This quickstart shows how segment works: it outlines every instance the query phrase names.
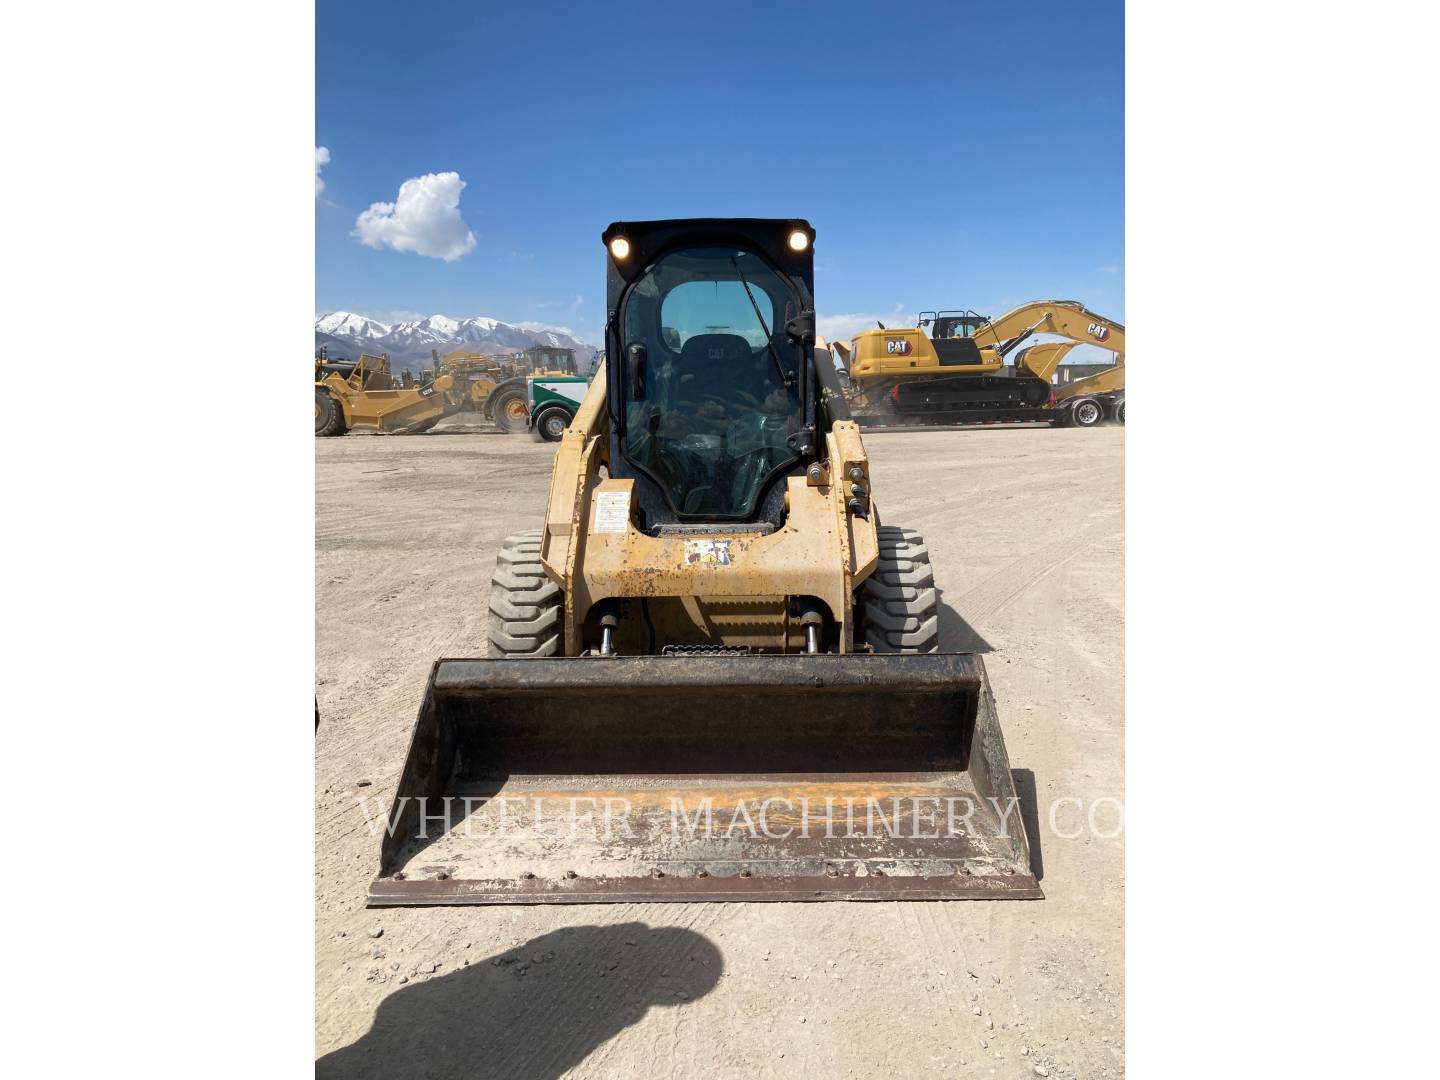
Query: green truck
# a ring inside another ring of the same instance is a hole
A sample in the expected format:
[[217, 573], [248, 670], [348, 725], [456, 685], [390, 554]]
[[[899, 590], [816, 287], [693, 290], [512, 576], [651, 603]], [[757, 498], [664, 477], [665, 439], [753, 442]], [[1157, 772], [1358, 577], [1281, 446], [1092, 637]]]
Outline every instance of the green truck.
[[578, 410], [588, 389], [590, 379], [579, 376], [557, 376], [553, 377], [535, 376], [528, 380], [529, 427], [538, 433], [544, 441], [558, 442]]

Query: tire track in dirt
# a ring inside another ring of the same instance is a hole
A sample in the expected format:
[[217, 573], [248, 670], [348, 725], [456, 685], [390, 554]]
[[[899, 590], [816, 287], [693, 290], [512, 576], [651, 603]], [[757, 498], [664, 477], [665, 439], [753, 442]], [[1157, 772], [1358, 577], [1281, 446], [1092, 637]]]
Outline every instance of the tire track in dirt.
[[977, 629], [1057, 568], [1079, 556], [1095, 543], [1109, 538], [1114, 531], [1123, 525], [1123, 514], [1113, 511], [1099, 521], [1051, 542], [1008, 564], [981, 583], [952, 601], [946, 601], [969, 624]]
[[954, 932], [944, 933], [935, 916], [933, 904], [897, 903], [896, 917], [903, 930], [909, 925], [904, 935], [916, 945], [927, 966], [926, 976], [935, 978], [948, 1018], [961, 1017], [969, 1008], [967, 990], [960, 981], [965, 978], [970, 966], [962, 940]]

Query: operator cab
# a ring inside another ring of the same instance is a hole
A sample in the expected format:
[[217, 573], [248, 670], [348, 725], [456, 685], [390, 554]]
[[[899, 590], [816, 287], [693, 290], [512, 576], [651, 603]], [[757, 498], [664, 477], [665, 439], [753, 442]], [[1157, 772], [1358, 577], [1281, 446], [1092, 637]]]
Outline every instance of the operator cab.
[[919, 327], [930, 326], [931, 342], [941, 366], [973, 365], [983, 363], [979, 349], [972, 339], [975, 332], [989, 322], [988, 318], [968, 310], [960, 311], [920, 312]]
[[550, 372], [560, 372], [576, 375], [574, 349], [536, 345], [521, 353], [521, 364], [529, 373]]
[[606, 352], [618, 362], [607, 366], [612, 439], [611, 475], [633, 477], [644, 526], [651, 533], [707, 526], [768, 530], [782, 523], [785, 477], [802, 471], [816, 456], [816, 406], [811, 366], [814, 341], [812, 229], [803, 220], [695, 219], [678, 221], [612, 224], [602, 235], [608, 250], [610, 322], [606, 332]]

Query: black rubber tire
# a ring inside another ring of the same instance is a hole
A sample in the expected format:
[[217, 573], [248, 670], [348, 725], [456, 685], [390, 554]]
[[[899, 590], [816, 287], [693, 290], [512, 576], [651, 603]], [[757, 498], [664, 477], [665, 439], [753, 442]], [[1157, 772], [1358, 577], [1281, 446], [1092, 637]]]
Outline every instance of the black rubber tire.
[[939, 651], [938, 607], [932, 568], [924, 539], [918, 532], [893, 526], [879, 526], [876, 531], [879, 544], [879, 564], [857, 591], [856, 606], [862, 617], [864, 640], [875, 653], [933, 653]]
[[541, 530], [537, 529], [507, 537], [500, 548], [491, 582], [489, 607], [488, 656], [493, 657], [544, 657], [558, 655], [561, 651], [563, 592], [546, 574], [540, 560]]
[[541, 410], [534, 419], [534, 428], [542, 440], [548, 442], [558, 442], [562, 437], [572, 418], [568, 411], [558, 406], [551, 406]]
[[327, 437], [343, 434], [345, 430], [342, 411], [338, 403], [328, 391], [317, 389], [315, 392], [316, 404], [315, 435], [319, 437]]
[[1125, 401], [1122, 400], [1115, 405], [1113, 412], [1113, 418], [1115, 422], [1123, 426], [1125, 423]]
[[1093, 398], [1080, 398], [1074, 402], [1069, 411], [1074, 426], [1083, 427], [1092, 427], [1098, 425], [1104, 418], [1104, 410], [1100, 402]]
[[[523, 384], [518, 386], [505, 386], [497, 390], [491, 400], [491, 412], [494, 423], [504, 432], [513, 434], [523, 432], [527, 429], [528, 413], [527, 390]], [[518, 417], [510, 415], [508, 407], [513, 401], [518, 401], [525, 411], [525, 415]]]

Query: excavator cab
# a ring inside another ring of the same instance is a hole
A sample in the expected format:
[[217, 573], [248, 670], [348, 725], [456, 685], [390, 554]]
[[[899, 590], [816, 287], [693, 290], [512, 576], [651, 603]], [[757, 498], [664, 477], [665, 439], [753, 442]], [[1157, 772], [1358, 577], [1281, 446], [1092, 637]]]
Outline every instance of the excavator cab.
[[921, 312], [919, 320], [919, 327], [931, 326], [931, 341], [972, 337], [976, 330], [990, 321], [988, 317], [979, 315], [971, 310], [957, 311]]
[[971, 337], [977, 329], [989, 320], [969, 310], [961, 311], [922, 312], [919, 319], [919, 327], [931, 327], [931, 343], [940, 367], [978, 365], [984, 362], [979, 349]]

